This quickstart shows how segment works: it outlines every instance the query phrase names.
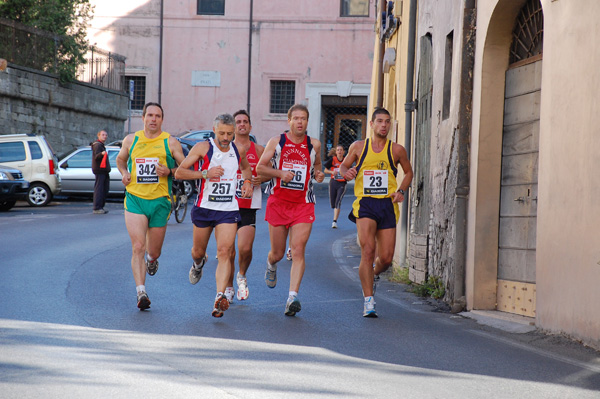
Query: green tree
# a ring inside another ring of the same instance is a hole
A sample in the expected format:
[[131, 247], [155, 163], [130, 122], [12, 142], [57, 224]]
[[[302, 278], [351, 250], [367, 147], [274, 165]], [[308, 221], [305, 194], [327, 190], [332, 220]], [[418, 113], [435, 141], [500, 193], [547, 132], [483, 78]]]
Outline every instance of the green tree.
[[85, 56], [88, 46], [86, 38], [86, 30], [93, 13], [93, 7], [88, 0], [0, 0], [0, 17], [12, 20], [52, 33], [61, 37], [57, 50], [57, 63], [58, 71], [61, 81], [75, 81], [78, 66], [85, 62]]

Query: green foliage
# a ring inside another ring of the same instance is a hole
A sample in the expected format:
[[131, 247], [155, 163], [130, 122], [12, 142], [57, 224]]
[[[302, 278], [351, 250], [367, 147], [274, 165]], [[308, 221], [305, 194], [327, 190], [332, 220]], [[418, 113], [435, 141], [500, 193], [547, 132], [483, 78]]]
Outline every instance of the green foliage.
[[12, 20], [52, 33], [61, 37], [57, 50], [57, 72], [62, 82], [75, 80], [78, 66], [85, 62], [85, 56], [88, 46], [86, 35], [87, 26], [93, 12], [93, 7], [88, 0], [0, 0], [0, 17]]
[[445, 290], [443, 282], [439, 277], [435, 276], [430, 276], [425, 283], [421, 285], [414, 285], [412, 292], [419, 296], [424, 297], [430, 296], [436, 299], [443, 298], [445, 294]]
[[405, 284], [407, 285], [411, 284], [411, 282], [409, 278], [409, 271], [408, 267], [404, 267], [394, 266], [392, 269], [392, 273], [390, 277], [389, 278], [390, 281], [397, 283]]

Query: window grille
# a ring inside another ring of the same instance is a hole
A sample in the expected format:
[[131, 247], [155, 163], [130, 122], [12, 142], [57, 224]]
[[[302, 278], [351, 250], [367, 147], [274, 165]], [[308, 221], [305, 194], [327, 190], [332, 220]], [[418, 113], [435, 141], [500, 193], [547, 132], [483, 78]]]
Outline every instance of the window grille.
[[543, 49], [543, 28], [544, 20], [540, 0], [528, 0], [521, 10], [517, 17], [513, 31], [513, 39], [510, 51], [510, 64], [541, 54]]
[[272, 79], [270, 87], [270, 113], [275, 114], [287, 114], [289, 108], [295, 104], [295, 81], [273, 80]]
[[124, 87], [127, 88], [127, 92], [129, 93], [129, 81], [132, 80], [134, 81], [134, 94], [133, 99], [131, 105], [131, 110], [143, 110], [146, 100], [145, 94], [146, 92], [146, 76], [125, 76], [125, 82]]

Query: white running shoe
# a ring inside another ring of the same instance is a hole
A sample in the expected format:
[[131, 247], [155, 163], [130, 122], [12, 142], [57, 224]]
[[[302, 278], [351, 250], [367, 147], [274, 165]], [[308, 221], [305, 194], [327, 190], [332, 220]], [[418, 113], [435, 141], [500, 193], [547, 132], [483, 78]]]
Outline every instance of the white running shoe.
[[226, 289], [224, 293], [229, 303], [232, 303], [235, 293], [235, 291], [233, 287], [226, 287]]
[[338, 222], [334, 221], [332, 222], [332, 226], [330, 226], [334, 229], [337, 229], [338, 227], [337, 223]]
[[288, 261], [292, 261], [292, 255], [291, 248], [288, 248], [287, 252], [286, 253], [286, 258]]
[[238, 288], [237, 293], [237, 299], [241, 301], [242, 300], [246, 300], [249, 296], [249, 289], [248, 289], [246, 276], [241, 275], [238, 271], [237, 275], [236, 280]]
[[296, 296], [289, 296], [286, 302], [285, 310], [284, 314], [287, 316], [295, 316], [295, 314], [301, 310], [301, 306], [300, 302], [297, 298]]
[[367, 300], [365, 297], [364, 306], [363, 317], [376, 318], [378, 317], [375, 307], [376, 303], [375, 304], [374, 298], [370, 297]]
[[207, 260], [207, 256], [205, 254], [205, 256], [201, 262], [202, 263], [198, 266], [195, 265], [194, 261], [191, 268], [190, 267], [189, 276], [189, 280], [191, 284], [196, 284], [201, 279], [203, 272], [203, 267], [205, 264]]
[[267, 266], [265, 274], [265, 279], [266, 285], [270, 288], [275, 288], [277, 281], [277, 271], [275, 270], [271, 270], [269, 267], [268, 260], [267, 262]]

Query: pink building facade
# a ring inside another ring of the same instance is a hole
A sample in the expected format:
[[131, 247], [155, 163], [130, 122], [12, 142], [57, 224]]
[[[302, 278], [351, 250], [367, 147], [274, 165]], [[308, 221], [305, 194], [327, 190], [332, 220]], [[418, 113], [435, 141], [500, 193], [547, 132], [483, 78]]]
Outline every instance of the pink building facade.
[[366, 116], [373, 60], [374, 3], [369, 0], [340, 0], [324, 2], [319, 0], [281, 0], [276, 2], [253, 0], [132, 0], [128, 1], [94, 0], [95, 12], [88, 34], [90, 43], [126, 56], [126, 80], [134, 80], [134, 99], [132, 103], [131, 122], [125, 125], [124, 133], [142, 128], [141, 108], [146, 101], [160, 101], [165, 110], [164, 130], [178, 136], [188, 130], [212, 129], [212, 121], [217, 114], [249, 108], [255, 137], [263, 144], [271, 137], [283, 131], [287, 125], [287, 108], [294, 103], [305, 103], [310, 111], [308, 134], [323, 141], [325, 149], [339, 143], [346, 145], [366, 134]]

